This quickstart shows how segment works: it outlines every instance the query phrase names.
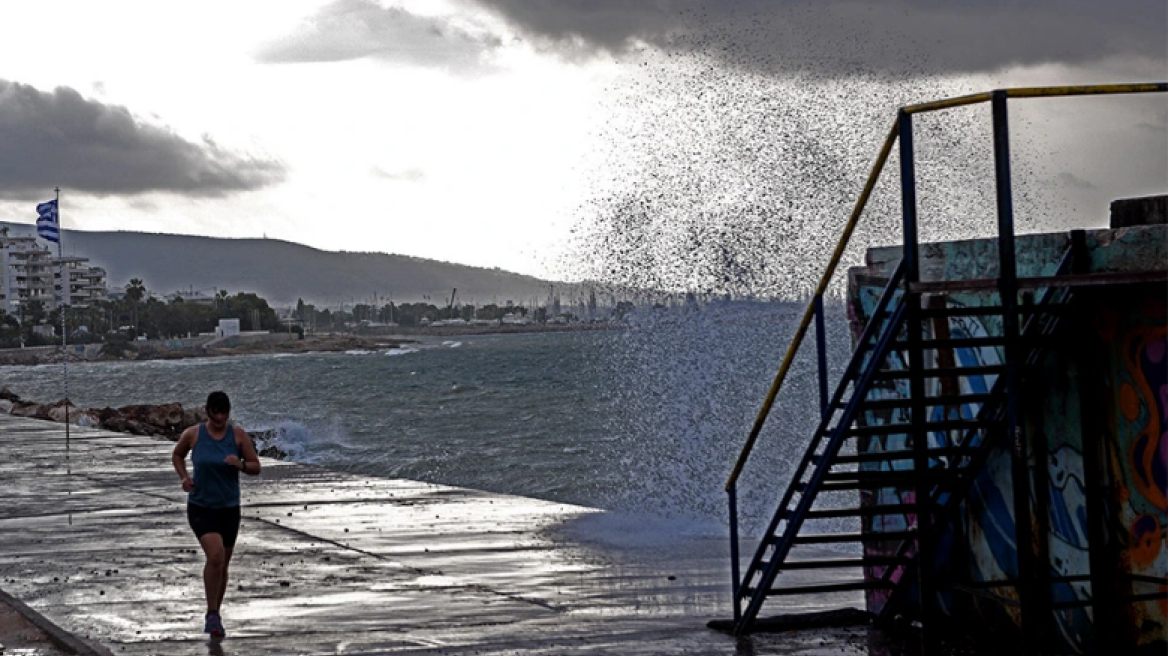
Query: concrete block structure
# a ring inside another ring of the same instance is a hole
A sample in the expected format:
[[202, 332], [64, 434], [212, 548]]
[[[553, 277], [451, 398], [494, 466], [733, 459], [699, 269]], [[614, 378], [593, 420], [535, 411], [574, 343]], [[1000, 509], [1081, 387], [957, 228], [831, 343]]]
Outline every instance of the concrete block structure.
[[[1168, 226], [1163, 223], [1166, 196], [1114, 203], [1112, 228], [1083, 231], [1081, 260], [1072, 295], [1061, 304], [1059, 327], [1046, 336], [1041, 358], [1021, 372], [1020, 425], [1028, 456], [1030, 543], [1022, 546], [1033, 553], [1044, 640], [1055, 653], [1134, 652], [1168, 649], [1168, 305]], [[1017, 516], [1010, 439], [998, 439], [932, 554], [935, 597], [924, 602], [939, 609], [942, 620], [1007, 636], [1020, 631], [1019, 549], [1015, 541]], [[937, 290], [923, 295], [924, 308], [967, 308], [1001, 303], [997, 291], [972, 285], [946, 290], [946, 282], [996, 279], [998, 243], [996, 238], [920, 245], [920, 284]], [[867, 265], [850, 270], [848, 303], [855, 336], [861, 333], [902, 253], [900, 246], [870, 250]], [[1052, 277], [1072, 245], [1072, 232], [1015, 236], [1018, 280]], [[923, 339], [969, 339], [1002, 334], [1001, 315], [936, 316], [925, 322]], [[1005, 361], [1001, 345], [972, 345], [925, 352], [935, 368], [992, 367]], [[927, 397], [946, 397], [993, 388], [997, 374], [959, 378], [929, 377], [923, 385]], [[887, 512], [862, 518], [864, 532], [872, 537], [916, 527], [915, 512]], [[914, 503], [916, 490], [909, 484], [861, 491], [861, 505], [887, 508]], [[892, 433], [860, 439], [855, 447], [860, 455], [906, 448], [908, 433]], [[906, 424], [902, 408], [890, 407], [864, 411], [858, 425]], [[965, 403], [930, 407], [933, 419], [970, 419], [978, 414], [979, 404]], [[929, 449], [959, 448], [967, 436], [960, 430], [928, 431]], [[906, 379], [886, 381], [872, 397], [904, 400], [911, 396]], [[898, 541], [865, 541], [865, 558], [891, 558]], [[868, 610], [879, 613], [890, 600], [887, 589], [866, 591]], [[903, 461], [874, 461], [859, 466], [865, 472], [891, 471], [912, 465]], [[865, 575], [877, 578], [883, 573], [869, 567]]]
[[[1168, 309], [1168, 197], [1116, 200], [1110, 228], [1034, 235], [1015, 234], [1009, 117], [1012, 99], [1167, 93], [1168, 82], [1002, 89], [901, 107], [724, 488], [728, 495], [735, 634], [748, 633], [767, 623], [759, 614], [768, 599], [862, 591], [878, 623], [917, 627], [928, 645], [956, 635], [997, 638], [1030, 654], [1163, 654], [1168, 648], [1168, 503], [1168, 432]], [[976, 104], [990, 109], [997, 230], [993, 238], [944, 243], [920, 243], [913, 117]], [[821, 416], [748, 565], [738, 560], [737, 501], [740, 475], [813, 321]], [[900, 152], [901, 244], [869, 251], [867, 266], [850, 271], [848, 298], [853, 330], [851, 359], [839, 373], [828, 370], [823, 296], [895, 146]], [[829, 545], [836, 555], [808, 558], [798, 552], [809, 545]], [[840, 530], [829, 522], [842, 522], [860, 531]], [[798, 574], [820, 572], [811, 584]]]

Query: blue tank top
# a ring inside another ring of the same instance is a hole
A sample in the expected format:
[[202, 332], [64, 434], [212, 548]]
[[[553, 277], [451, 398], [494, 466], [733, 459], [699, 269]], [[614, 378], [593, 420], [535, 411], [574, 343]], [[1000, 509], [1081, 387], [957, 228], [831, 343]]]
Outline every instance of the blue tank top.
[[224, 461], [226, 456], [232, 454], [241, 457], [235, 441], [234, 425], [228, 424], [226, 435], [220, 440], [214, 439], [209, 433], [204, 424], [200, 423], [196, 442], [191, 455], [194, 471], [193, 481], [195, 486], [188, 496], [189, 503], [208, 508], [225, 508], [238, 507], [240, 503], [239, 470]]

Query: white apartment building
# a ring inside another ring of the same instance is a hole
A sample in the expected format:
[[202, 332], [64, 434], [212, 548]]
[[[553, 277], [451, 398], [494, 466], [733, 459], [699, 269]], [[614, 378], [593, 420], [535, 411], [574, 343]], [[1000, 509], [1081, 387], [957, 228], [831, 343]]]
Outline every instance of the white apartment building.
[[59, 285], [62, 269], [68, 280], [68, 296], [65, 305], [73, 307], [85, 307], [96, 301], [106, 299], [106, 273], [104, 269], [99, 267], [92, 267], [88, 265], [88, 258], [73, 256], [67, 256], [62, 258], [52, 258], [52, 271], [55, 283]]
[[0, 309], [9, 314], [19, 316], [21, 303], [36, 300], [42, 302], [45, 308], [51, 310], [57, 308], [56, 285], [60, 284], [62, 265], [68, 282], [66, 304], [73, 306], [84, 306], [106, 297], [106, 273], [103, 268], [87, 266], [88, 259], [81, 257], [54, 258], [48, 247], [39, 242], [36, 236], [11, 236], [6, 229], [0, 229]]
[[51, 255], [49, 249], [39, 243], [36, 237], [28, 236], [9, 236], [6, 230], [0, 230], [0, 309], [11, 315], [18, 315], [20, 303], [35, 300], [42, 301], [46, 308], [55, 306]]

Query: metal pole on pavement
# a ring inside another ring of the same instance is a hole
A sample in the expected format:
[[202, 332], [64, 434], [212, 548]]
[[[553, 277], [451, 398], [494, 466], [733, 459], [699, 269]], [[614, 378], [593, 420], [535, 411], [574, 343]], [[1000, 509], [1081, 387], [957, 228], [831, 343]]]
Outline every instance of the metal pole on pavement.
[[61, 240], [63, 232], [60, 228], [60, 189], [55, 187], [56, 197], [58, 232], [58, 257], [60, 281], [60, 290], [58, 294], [58, 302], [61, 316], [62, 338], [63, 387], [64, 391], [65, 413], [66, 457], [67, 474], [71, 474], [70, 450], [70, 430], [68, 377], [67, 358], [68, 360], [67, 339], [66, 304], [68, 285], [65, 273]]

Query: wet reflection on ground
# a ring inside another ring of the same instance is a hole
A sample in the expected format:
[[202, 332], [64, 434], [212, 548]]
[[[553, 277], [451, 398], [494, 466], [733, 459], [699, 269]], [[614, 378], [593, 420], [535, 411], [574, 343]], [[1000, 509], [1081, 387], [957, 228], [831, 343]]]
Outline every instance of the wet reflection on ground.
[[[169, 464], [170, 442], [83, 430], [71, 439], [71, 474], [61, 466], [64, 447], [56, 424], [0, 415], [0, 586], [69, 631], [96, 640], [118, 655], [373, 654], [697, 654], [792, 655], [863, 654], [886, 656], [921, 653], [912, 640], [888, 641], [863, 627], [756, 635], [741, 639], [706, 628], [706, 621], [730, 616], [727, 544], [717, 535], [671, 535], [661, 527], [568, 505], [399, 480], [358, 477], [285, 462], [265, 461], [263, 476], [244, 485], [244, 519], [223, 611], [229, 638], [210, 643], [202, 633], [201, 553], [184, 520], [184, 497]], [[768, 609], [770, 613], [818, 610], [860, 603], [858, 595], [844, 593]]]

